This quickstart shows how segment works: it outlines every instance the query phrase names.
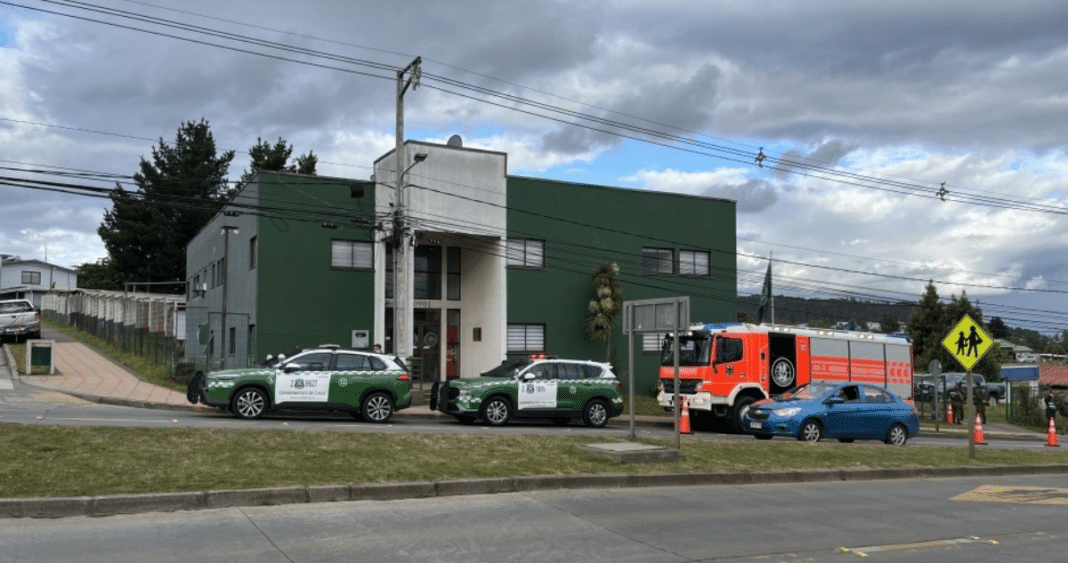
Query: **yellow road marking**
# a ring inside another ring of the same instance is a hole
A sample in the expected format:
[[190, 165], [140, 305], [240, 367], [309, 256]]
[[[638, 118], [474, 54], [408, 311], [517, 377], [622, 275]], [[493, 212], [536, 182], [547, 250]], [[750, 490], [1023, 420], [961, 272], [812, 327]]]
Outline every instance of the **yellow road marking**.
[[1014, 486], [1005, 486], [985, 485], [951, 498], [956, 501], [983, 502], [996, 502], [1036, 504], [1068, 505], [1068, 489], [1061, 488]]

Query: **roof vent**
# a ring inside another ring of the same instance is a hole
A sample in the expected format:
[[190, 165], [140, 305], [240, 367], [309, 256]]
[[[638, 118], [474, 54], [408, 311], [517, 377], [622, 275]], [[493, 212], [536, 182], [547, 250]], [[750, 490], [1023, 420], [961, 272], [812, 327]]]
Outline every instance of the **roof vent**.
[[458, 135], [453, 134], [447, 141], [447, 146], [456, 147], [462, 147], [463, 145], [462, 138]]

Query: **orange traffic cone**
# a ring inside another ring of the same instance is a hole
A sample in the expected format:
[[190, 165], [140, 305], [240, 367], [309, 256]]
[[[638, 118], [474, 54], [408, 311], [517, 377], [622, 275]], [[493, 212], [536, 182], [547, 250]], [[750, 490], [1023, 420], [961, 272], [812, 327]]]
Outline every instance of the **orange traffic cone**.
[[1050, 417], [1050, 421], [1048, 431], [1047, 444], [1045, 444], [1049, 447], [1059, 447], [1057, 435], [1057, 431], [1054, 417]]
[[984, 434], [982, 426], [981, 416], [977, 413], [976, 418], [974, 433], [974, 443], [977, 445], [986, 445]]
[[946, 424], [953, 424], [954, 422], [954, 418], [952, 404], [949, 404], [947, 407]]
[[683, 434], [692, 434], [693, 432], [691, 428], [688, 407], [688, 400], [684, 397], [683, 399], [681, 417], [680, 416], [679, 432]]

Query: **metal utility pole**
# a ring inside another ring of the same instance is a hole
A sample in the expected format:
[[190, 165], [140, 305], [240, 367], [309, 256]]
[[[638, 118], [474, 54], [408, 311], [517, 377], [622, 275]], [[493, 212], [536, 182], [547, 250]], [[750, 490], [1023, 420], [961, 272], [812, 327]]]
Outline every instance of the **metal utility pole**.
[[404, 134], [404, 117], [403, 96], [408, 87], [417, 88], [421, 74], [421, 57], [416, 57], [409, 65], [397, 73], [395, 172], [395, 199], [393, 229], [394, 285], [393, 353], [404, 360], [411, 355], [413, 342], [412, 320], [413, 314], [412, 292], [409, 280], [409, 244], [406, 231], [406, 197], [404, 181], [405, 163], [403, 146]]

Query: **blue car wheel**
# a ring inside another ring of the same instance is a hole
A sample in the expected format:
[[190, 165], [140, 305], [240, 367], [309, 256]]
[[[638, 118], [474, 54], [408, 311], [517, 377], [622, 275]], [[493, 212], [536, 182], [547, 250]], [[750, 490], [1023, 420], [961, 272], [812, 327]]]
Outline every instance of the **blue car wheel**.
[[885, 438], [885, 443], [896, 446], [903, 446], [907, 442], [908, 436], [908, 431], [902, 424], [896, 424], [890, 428]]
[[798, 440], [810, 443], [816, 443], [822, 438], [823, 432], [822, 428], [819, 422], [815, 420], [807, 420], [802, 425], [798, 435]]

